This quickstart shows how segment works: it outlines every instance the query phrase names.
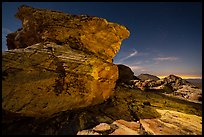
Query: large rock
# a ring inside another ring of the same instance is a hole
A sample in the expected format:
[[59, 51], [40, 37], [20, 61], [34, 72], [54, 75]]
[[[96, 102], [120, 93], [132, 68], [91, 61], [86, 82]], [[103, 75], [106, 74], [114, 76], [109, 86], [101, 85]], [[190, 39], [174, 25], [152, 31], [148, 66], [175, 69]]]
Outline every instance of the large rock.
[[112, 95], [118, 76], [118, 67], [112, 63], [112, 59], [119, 49], [121, 41], [129, 36], [129, 31], [123, 26], [113, 23], [108, 22], [104, 19], [95, 17], [71, 15], [59, 12], [41, 9], [36, 9], [25, 6], [21, 6], [16, 16], [23, 21], [23, 28], [18, 30], [18, 31], [8, 35], [7, 40], [8, 48], [14, 50], [9, 50], [2, 55], [2, 73], [3, 77], [2, 86], [2, 108], [7, 111], [18, 113], [25, 116], [41, 117], [48, 116], [63, 111], [94, 105], [102, 102]]
[[35, 9], [31, 7], [25, 6], [21, 6], [16, 16], [18, 18], [22, 21], [23, 28], [15, 32], [8, 35], [7, 37], [8, 45], [8, 49], [23, 48], [30, 46], [39, 42], [46, 41], [54, 42], [60, 45], [67, 44], [74, 49], [81, 50], [86, 52], [93, 53], [99, 57], [110, 62], [112, 61], [112, 59], [120, 49], [121, 41], [129, 36], [129, 32], [124, 26], [109, 22], [105, 19], [101, 18], [84, 15], [72, 15], [54, 11], [43, 9]]

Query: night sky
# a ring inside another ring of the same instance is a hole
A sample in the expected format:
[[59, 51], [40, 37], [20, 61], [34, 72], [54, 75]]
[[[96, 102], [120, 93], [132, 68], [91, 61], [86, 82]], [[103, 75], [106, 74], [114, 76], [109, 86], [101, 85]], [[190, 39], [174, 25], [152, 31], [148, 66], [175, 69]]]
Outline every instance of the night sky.
[[162, 2], [147, 2], [143, 3], [135, 2], [92, 2], [22, 2], [4, 2], [2, 5], [2, 51], [6, 50], [6, 41], [5, 37], [8, 33], [16, 31], [19, 28], [21, 28], [21, 21], [14, 17], [18, 7], [24, 4], [36, 8], [46, 8], [72, 14], [86, 14], [107, 19], [110, 22], [118, 23], [127, 27], [130, 32], [130, 37], [123, 41], [119, 52], [114, 58], [114, 63], [119, 64], [124, 64], [132, 68], [136, 76], [142, 73], [152, 74], [158, 76], [166, 76], [170, 74], [174, 74], [184, 78], [191, 77], [202, 77], [202, 3], [183, 2], [181, 3], [176, 2], [172, 3]]

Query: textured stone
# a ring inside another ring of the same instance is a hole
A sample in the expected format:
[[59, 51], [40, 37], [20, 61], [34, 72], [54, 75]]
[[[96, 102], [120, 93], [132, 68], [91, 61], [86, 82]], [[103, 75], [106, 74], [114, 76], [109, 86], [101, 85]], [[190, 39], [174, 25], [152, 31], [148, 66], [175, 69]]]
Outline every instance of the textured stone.
[[140, 124], [141, 122], [142, 126], [147, 133], [155, 135], [201, 135], [202, 133], [202, 117], [197, 116], [195, 115], [187, 114], [175, 111], [167, 110], [163, 110], [157, 109], [157, 111], [161, 114], [161, 118], [153, 119], [140, 119]]
[[118, 129], [117, 129], [112, 133], [109, 135], [140, 135], [140, 124], [136, 122], [130, 122], [123, 120], [117, 120], [112, 123], [115, 124], [118, 126]]
[[[28, 115], [39, 115], [52, 114], [61, 111], [69, 110], [75, 108], [83, 107], [99, 103], [108, 98], [112, 93], [118, 76], [117, 71], [117, 66], [110, 63], [106, 63], [102, 60], [93, 56], [84, 54], [83, 52], [74, 51], [63, 46], [60, 46], [53, 43], [47, 44], [38, 44], [22, 49], [9, 50], [9, 51], [3, 54], [3, 76], [4, 80], [2, 82], [3, 86], [2, 95], [3, 101], [2, 105], [4, 109]], [[55, 49], [54, 53], [48, 51], [48, 47]]]
[[102, 102], [107, 99], [112, 95], [118, 76], [118, 67], [112, 63], [112, 59], [120, 48], [121, 41], [129, 36], [129, 31], [123, 26], [113, 23], [108, 22], [104, 19], [96, 17], [92, 17], [84, 15], [72, 15], [44, 9], [35, 9], [31, 7], [21, 6], [16, 16], [22, 20], [23, 28], [7, 36], [8, 48], [12, 49], [5, 52], [2, 57], [2, 88], [2, 108], [5, 110], [20, 114], [24, 116], [40, 117], [49, 116], [59, 112], [94, 105]]
[[[87, 135], [98, 134], [98, 136], [101, 132], [103, 136], [104, 135], [139, 135], [143, 132], [141, 131], [140, 130], [140, 123], [138, 122], [132, 122], [134, 121], [129, 122], [121, 119], [115, 121], [111, 124], [110, 125], [106, 123], [101, 123], [93, 128], [92, 129], [84, 130], [78, 132], [77, 135]], [[106, 131], [107, 133], [104, 132]], [[109, 130], [109, 134], [108, 132]], [[110, 132], [111, 131], [113, 132]]]
[[106, 131], [111, 129], [110, 125], [109, 125], [106, 123], [101, 123], [92, 129], [95, 131]]
[[76, 134], [79, 135], [103, 135], [101, 134], [91, 130], [83, 130], [81, 131], [80, 131]]
[[86, 15], [76, 15], [66, 14], [61, 12], [53, 11], [45, 9], [36, 9], [31, 7], [25, 6], [21, 6], [16, 16], [18, 19], [22, 20], [23, 28], [15, 32], [8, 35], [7, 37], [8, 49], [23, 48], [30, 46], [39, 42], [45, 41], [54, 42], [60, 45], [67, 44], [74, 49], [81, 50], [93, 53], [99, 57], [110, 62], [112, 61], [112, 59], [119, 50], [120, 49], [121, 41], [126, 38], [129, 37], [130, 33], [124, 26], [109, 22], [105, 19]]

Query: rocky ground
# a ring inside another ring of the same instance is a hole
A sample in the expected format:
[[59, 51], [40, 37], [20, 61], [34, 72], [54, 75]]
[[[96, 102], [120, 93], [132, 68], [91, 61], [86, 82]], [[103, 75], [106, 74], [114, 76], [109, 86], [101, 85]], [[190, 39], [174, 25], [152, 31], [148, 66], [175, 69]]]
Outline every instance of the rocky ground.
[[141, 119], [136, 122], [134, 121], [130, 121], [130, 122], [123, 120], [117, 120], [110, 124], [105, 123], [101, 123], [93, 128], [92, 129], [84, 130], [78, 132], [77, 135], [129, 135], [179, 135], [201, 135], [202, 131], [202, 117], [197, 116], [195, 115], [187, 114], [175, 111], [168, 110], [156, 109], [156, 110], [161, 116], [160, 118], [148, 119]]
[[[145, 92], [138, 90], [127, 88], [123, 86], [118, 86], [115, 90], [114, 95], [103, 103], [101, 104], [86, 108], [69, 111], [62, 112], [57, 114], [51, 118], [42, 118], [38, 119], [26, 117], [21, 117], [10, 114], [3, 113], [3, 121], [3, 125], [2, 130], [3, 134], [47, 134], [58, 135], [62, 134], [66, 135], [87, 134], [138, 134], [142, 135], [151, 134], [170, 134], [185, 135], [189, 134], [194, 135], [194, 134], [199, 135], [202, 133], [202, 105], [197, 103], [190, 102], [185, 100], [181, 100], [177, 98], [171, 97], [155, 92], [150, 91]], [[95, 130], [100, 127], [102, 131]]]

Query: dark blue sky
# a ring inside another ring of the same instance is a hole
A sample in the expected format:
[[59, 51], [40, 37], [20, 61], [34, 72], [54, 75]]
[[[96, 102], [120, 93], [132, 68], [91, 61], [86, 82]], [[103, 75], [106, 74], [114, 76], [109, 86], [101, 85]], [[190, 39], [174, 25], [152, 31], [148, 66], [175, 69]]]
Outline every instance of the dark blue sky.
[[7, 33], [15, 31], [21, 27], [21, 21], [15, 18], [14, 15], [17, 11], [18, 7], [23, 4], [37, 8], [48, 8], [48, 9], [61, 11], [72, 14], [86, 14], [99, 17], [104, 18], [111, 22], [121, 24], [127, 27], [131, 33], [129, 38], [123, 41], [119, 52], [114, 59], [114, 63], [121, 63], [130, 66], [136, 75], [143, 73], [148, 73], [159, 76], [174, 74], [181, 76], [202, 76], [202, 3], [197, 2], [197, 3], [184, 2], [180, 3], [154, 2], [147, 2], [143, 3], [139, 2], [86, 2], [4, 2], [2, 5], [2, 49], [5, 50], [5, 37]]

